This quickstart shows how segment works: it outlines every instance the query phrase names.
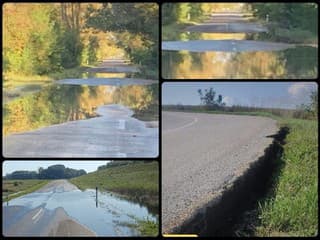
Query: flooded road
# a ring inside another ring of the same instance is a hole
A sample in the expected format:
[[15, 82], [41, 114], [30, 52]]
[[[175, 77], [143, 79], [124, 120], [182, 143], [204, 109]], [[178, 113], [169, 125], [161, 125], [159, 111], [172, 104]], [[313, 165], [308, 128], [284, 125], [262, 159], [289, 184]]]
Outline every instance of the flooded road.
[[131, 117], [133, 113], [131, 110], [121, 105], [112, 104], [99, 107], [96, 112], [100, 116], [84, 120], [72, 121], [18, 134], [13, 134], [4, 138], [3, 152], [6, 157], [101, 157], [156, 157], [158, 154], [158, 128], [150, 128], [143, 122]]
[[[156, 157], [158, 153], [158, 84], [151, 80], [135, 79], [123, 79], [112, 78], [106, 79], [97, 78], [93, 79], [76, 79], [62, 80], [57, 84], [45, 85], [37, 92], [18, 97], [7, 102], [3, 106], [4, 111], [3, 118], [3, 154], [8, 157], [12, 156], [27, 157], [76, 157]], [[143, 121], [138, 119], [143, 117]]]
[[103, 192], [98, 192], [98, 203], [96, 206], [96, 199], [95, 190], [89, 189], [82, 192], [65, 180], [57, 180], [51, 182], [41, 189], [33, 193], [11, 200], [7, 207], [7, 203], [3, 203], [3, 232], [5, 236], [89, 236], [136, 236], [140, 233], [134, 228], [137, 219], [148, 219], [156, 222], [156, 217], [149, 213], [147, 208], [120, 198], [111, 193]]
[[298, 45], [281, 42], [271, 42], [272, 34], [266, 25], [257, 22], [249, 15], [244, 13], [230, 14], [224, 14], [214, 14], [202, 23], [187, 27], [181, 31], [177, 31], [173, 39], [164, 39], [162, 42], [162, 77], [166, 79], [212, 79], [216, 78], [227, 79], [241, 79], [245, 78], [252, 79], [256, 78], [269, 79], [294, 79], [298, 78], [303, 79], [316, 78], [318, 73], [318, 49], [314, 46], [299, 44]]

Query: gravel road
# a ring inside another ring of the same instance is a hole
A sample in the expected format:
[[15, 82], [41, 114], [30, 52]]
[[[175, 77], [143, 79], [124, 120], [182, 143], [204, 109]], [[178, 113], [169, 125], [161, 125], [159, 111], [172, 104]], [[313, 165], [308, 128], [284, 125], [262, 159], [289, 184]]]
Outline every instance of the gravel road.
[[168, 233], [175, 227], [179, 226], [186, 220], [196, 211], [214, 198], [215, 193], [234, 178], [245, 170], [249, 163], [254, 161], [264, 154], [264, 149], [272, 142], [273, 138], [268, 136], [275, 134], [278, 130], [275, 121], [269, 118], [250, 116], [190, 113], [172, 112], [162, 112], [162, 232]]

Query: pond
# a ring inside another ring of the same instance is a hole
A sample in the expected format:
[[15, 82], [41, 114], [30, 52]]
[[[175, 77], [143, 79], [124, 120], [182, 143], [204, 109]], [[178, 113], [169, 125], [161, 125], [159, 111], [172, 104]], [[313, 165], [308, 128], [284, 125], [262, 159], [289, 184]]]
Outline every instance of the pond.
[[[267, 42], [257, 37], [260, 33], [251, 34], [239, 33], [200, 33], [189, 32], [176, 35], [175, 42], [162, 42], [162, 48], [168, 50], [162, 50], [162, 77], [166, 79], [212, 79], [216, 78], [237, 79], [244, 79], [265, 78], [272, 79], [276, 78], [287, 79], [298, 79], [317, 78], [318, 70], [318, 49], [310, 46], [302, 46], [298, 45]], [[259, 39], [259, 41], [252, 41], [252, 39]]]
[[[40, 207], [47, 213], [51, 213], [61, 206], [68, 216], [72, 218], [92, 231], [98, 236], [136, 236], [141, 234], [137, 230], [137, 220], [149, 220], [155, 222], [159, 221], [157, 215], [151, 213], [145, 206], [120, 198], [109, 192], [98, 192], [98, 203], [96, 206], [96, 199], [95, 190], [91, 189], [88, 189], [84, 191], [76, 190], [70, 191], [36, 192], [14, 199], [9, 202], [9, 206], [23, 206], [23, 210], [19, 211], [26, 213], [32, 210]], [[19, 220], [10, 216], [10, 222], [7, 218], [5, 228], [15, 224]], [[5, 202], [3, 206], [5, 210], [7, 205]], [[49, 225], [51, 220], [48, 220], [47, 224]], [[38, 228], [42, 228], [40, 224]], [[43, 218], [44, 223], [46, 218]]]

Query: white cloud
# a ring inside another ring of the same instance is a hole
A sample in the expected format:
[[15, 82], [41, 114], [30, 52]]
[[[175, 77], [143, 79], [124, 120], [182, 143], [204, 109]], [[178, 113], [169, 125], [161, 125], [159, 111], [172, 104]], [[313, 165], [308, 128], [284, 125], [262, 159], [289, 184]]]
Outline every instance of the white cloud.
[[234, 99], [232, 97], [226, 96], [222, 98], [224, 99], [222, 101], [227, 105], [225, 106], [230, 106], [234, 105]]
[[288, 89], [288, 93], [289, 93], [291, 97], [298, 98], [299, 98], [303, 97], [307, 95], [308, 96], [313, 89], [314, 91], [317, 87], [317, 85], [315, 83], [299, 82], [291, 85]]

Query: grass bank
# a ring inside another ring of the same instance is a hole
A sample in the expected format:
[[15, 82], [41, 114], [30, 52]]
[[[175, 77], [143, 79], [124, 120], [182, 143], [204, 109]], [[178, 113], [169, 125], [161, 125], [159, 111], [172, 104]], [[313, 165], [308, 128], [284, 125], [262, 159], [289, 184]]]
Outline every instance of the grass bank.
[[[104, 169], [75, 178], [68, 180], [82, 190], [89, 188], [93, 188], [97, 187], [101, 190], [110, 191], [118, 194], [123, 197], [132, 201], [140, 203], [147, 206], [150, 211], [156, 214], [159, 214], [159, 169], [158, 162], [153, 161], [148, 162], [138, 161], [135, 163], [126, 165], [116, 166]], [[147, 219], [136, 219], [136, 223], [134, 227], [144, 236], [157, 236], [159, 231], [158, 222], [154, 222]]]
[[157, 213], [159, 208], [159, 182], [158, 184], [159, 170], [158, 163], [154, 161], [148, 162], [139, 161], [137, 163], [113, 167], [101, 170], [78, 177], [70, 179], [71, 182], [81, 189], [93, 188], [98, 187], [100, 190], [111, 191], [131, 200], [144, 204]]
[[256, 228], [254, 235], [257, 236], [316, 236], [318, 233], [318, 122], [315, 120], [303, 120], [278, 118], [278, 121], [281, 126], [288, 126], [289, 132], [285, 140], [286, 144], [283, 146], [284, 150], [277, 171], [273, 177], [273, 187], [267, 197], [259, 202], [259, 206], [258, 213], [260, 222]]
[[19, 179], [17, 180], [3, 180], [2, 183], [2, 198], [3, 196], [2, 202], [7, 201], [18, 197], [35, 191], [39, 189], [48, 183], [51, 180], [43, 180], [33, 179], [23, 180]]

